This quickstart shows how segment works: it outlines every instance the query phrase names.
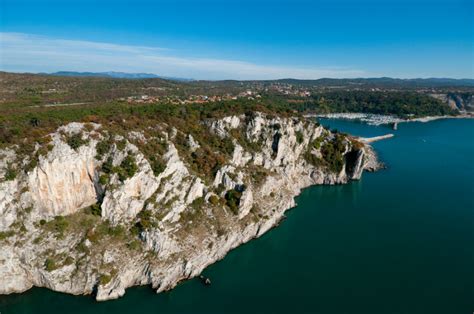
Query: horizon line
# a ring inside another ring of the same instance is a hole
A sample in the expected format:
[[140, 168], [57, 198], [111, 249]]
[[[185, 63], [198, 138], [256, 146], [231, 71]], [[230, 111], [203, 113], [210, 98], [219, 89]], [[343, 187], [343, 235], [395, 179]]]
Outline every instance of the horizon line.
[[[178, 80], [201, 81], [213, 81], [217, 82], [222, 81], [238, 81], [242, 82], [261, 81], [277, 81], [286, 80], [307, 81], [330, 80], [359, 80], [382, 79], [405, 80], [403, 81], [416, 80], [453, 80], [457, 81], [470, 80], [474, 81], [474, 78], [462, 77], [462, 78], [434, 76], [422, 77], [414, 77], [410, 78], [408, 77], [378, 76], [356, 77], [352, 78], [348, 77], [331, 77], [309, 78], [284, 77], [272, 79], [196, 79], [189, 77], [182, 77], [162, 75], [157, 73], [147, 72], [132, 72], [112, 70], [106, 71], [97, 71], [99, 72], [89, 71], [59, 70], [52, 72], [17, 71], [11, 71], [0, 69], [0, 72], [18, 74], [45, 75], [65, 77], [85, 77], [87, 76], [75, 75], [61, 75], [60, 72], [83, 74], [87, 73], [94, 74], [98, 74], [98, 75], [88, 77], [100, 77], [118, 79], [132, 79], [136, 80], [145, 79], [153, 79], [153, 78], [169, 80]], [[99, 75], [108, 73], [120, 73], [128, 75], [142, 74], [149, 75], [154, 75], [157, 77], [141, 78], [134, 78], [103, 76]]]

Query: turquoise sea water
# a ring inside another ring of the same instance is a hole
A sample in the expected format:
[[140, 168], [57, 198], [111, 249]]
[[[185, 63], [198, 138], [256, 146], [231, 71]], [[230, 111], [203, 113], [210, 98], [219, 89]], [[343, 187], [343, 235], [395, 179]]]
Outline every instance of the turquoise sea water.
[[366, 173], [361, 181], [339, 186], [322, 186], [307, 188], [297, 199], [298, 206], [287, 213], [288, 218], [264, 236], [234, 250], [223, 260], [209, 267], [204, 273], [212, 279], [212, 285], [206, 288], [197, 279], [184, 282], [172, 291], [157, 295], [148, 287], [130, 288], [122, 299], [100, 303], [87, 296], [71, 296], [37, 288], [20, 295], [0, 296], [0, 314], [44, 313], [291, 313], [473, 313], [474, 306], [474, 120], [446, 120], [423, 123], [399, 124], [399, 131], [352, 122], [325, 119], [324, 124], [356, 135], [373, 136], [393, 132], [396, 138], [375, 143], [374, 147], [388, 168], [376, 173]]

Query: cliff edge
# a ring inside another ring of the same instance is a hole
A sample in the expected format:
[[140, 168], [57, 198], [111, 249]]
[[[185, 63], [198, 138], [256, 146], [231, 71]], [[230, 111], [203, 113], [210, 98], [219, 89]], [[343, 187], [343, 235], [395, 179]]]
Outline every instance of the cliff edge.
[[73, 294], [94, 294], [98, 301], [121, 297], [129, 286], [150, 284], [158, 292], [173, 288], [179, 281], [199, 275], [205, 267], [224, 257], [228, 251], [266, 232], [281, 220], [286, 210], [295, 206], [294, 198], [303, 188], [318, 184], [341, 184], [360, 178], [364, 170], [377, 170], [380, 166], [371, 146], [347, 135], [332, 133], [311, 120], [298, 117], [280, 117], [258, 112], [199, 120], [199, 132], [187, 132], [186, 127], [163, 123], [132, 131], [121, 132], [93, 123], [71, 123], [63, 126], [35, 145], [33, 152], [25, 156], [17, 144], [0, 151], [0, 294], [22, 292], [36, 286]]

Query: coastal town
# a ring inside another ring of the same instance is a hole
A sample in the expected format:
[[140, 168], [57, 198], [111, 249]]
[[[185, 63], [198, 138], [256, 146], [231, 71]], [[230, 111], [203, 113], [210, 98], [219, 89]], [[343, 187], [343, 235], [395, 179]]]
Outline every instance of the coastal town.
[[292, 84], [272, 83], [267, 85], [259, 84], [254, 84], [251, 88], [235, 93], [217, 93], [212, 95], [204, 94], [192, 94], [188, 96], [172, 95], [150, 95], [146, 94], [138, 95], [134, 95], [126, 97], [121, 97], [117, 100], [126, 102], [130, 104], [142, 104], [162, 102], [172, 104], [201, 104], [241, 99], [254, 100], [262, 99], [262, 94], [273, 94], [297, 97], [306, 98], [311, 96], [311, 91], [307, 88], [303, 88]]

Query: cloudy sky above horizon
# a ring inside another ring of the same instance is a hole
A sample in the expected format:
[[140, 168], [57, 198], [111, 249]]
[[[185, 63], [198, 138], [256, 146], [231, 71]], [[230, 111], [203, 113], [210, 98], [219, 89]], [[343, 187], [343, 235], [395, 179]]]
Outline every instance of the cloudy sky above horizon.
[[405, 78], [432, 77], [474, 78], [474, 26], [472, 2], [463, 0], [394, 0], [378, 1], [368, 0], [302, 1], [264, 0], [194, 1], [190, 0], [166, 1], [107, 1], [3, 0], [0, 5], [0, 70], [18, 72], [86, 71], [96, 72], [111, 71], [155, 73], [164, 76], [200, 79], [270, 79], [287, 78], [314, 79], [324, 77], [342, 78], [388, 76]]

